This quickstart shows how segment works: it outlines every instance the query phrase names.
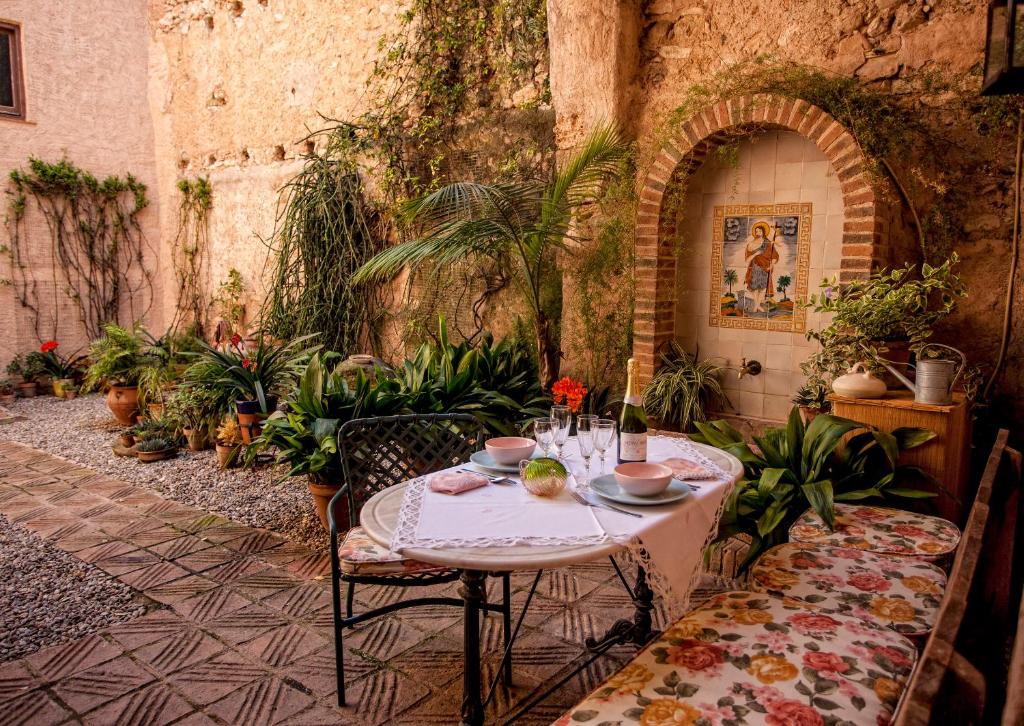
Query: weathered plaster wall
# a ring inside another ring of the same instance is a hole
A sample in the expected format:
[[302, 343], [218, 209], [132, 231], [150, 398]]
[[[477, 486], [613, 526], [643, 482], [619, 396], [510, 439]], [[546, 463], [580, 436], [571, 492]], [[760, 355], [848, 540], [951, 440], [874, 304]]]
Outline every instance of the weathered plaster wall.
[[[11, 169], [24, 167], [31, 155], [52, 162], [64, 156], [98, 176], [132, 173], [151, 188], [151, 205], [140, 218], [148, 242], [155, 244], [159, 239], [157, 220], [160, 199], [155, 193], [154, 133], [147, 103], [147, 16], [144, 4], [109, 0], [63, 0], [57, 13], [54, 4], [28, 0], [8, 0], [0, 5], [0, 17], [21, 24], [23, 49], [27, 119], [22, 121], [0, 117], [0, 179], [6, 180]], [[12, 287], [0, 285], [0, 370], [15, 353], [37, 349], [39, 344], [31, 315], [17, 304]], [[50, 237], [42, 217], [30, 208], [24, 233], [32, 248], [36, 274], [41, 281], [52, 279], [49, 253]], [[74, 308], [60, 292], [58, 337], [64, 351], [69, 353], [87, 342]], [[10, 261], [6, 254], [0, 257], [0, 279], [10, 279]], [[51, 282], [42, 299], [54, 300]], [[7, 195], [1, 198], [6, 215]], [[155, 271], [156, 259], [147, 261]]]
[[[240, 271], [248, 289], [247, 313], [254, 313], [265, 293], [266, 249], [259, 238], [269, 238], [274, 228], [278, 188], [298, 170], [307, 134], [326, 125], [321, 115], [338, 119], [351, 118], [366, 110], [365, 82], [376, 58], [378, 38], [395, 27], [401, 7], [397, 2], [310, 0], [153, 0], [150, 9], [150, 105], [158, 136], [156, 153], [160, 196], [164, 201], [161, 225], [165, 262], [177, 229], [178, 178], [208, 176], [214, 190], [210, 227], [211, 258], [209, 288], [213, 291], [233, 267]], [[169, 294], [164, 301], [165, 317], [173, 316], [174, 298]]]

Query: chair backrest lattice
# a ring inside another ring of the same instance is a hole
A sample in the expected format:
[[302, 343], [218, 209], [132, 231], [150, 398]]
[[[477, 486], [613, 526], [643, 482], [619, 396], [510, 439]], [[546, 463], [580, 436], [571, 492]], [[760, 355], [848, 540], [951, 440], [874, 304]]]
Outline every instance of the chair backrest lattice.
[[344, 482], [348, 495], [348, 511], [356, 514], [353, 521], [358, 522], [358, 514], [367, 500], [380, 491], [422, 475], [468, 462], [471, 455], [482, 448], [484, 437], [483, 427], [473, 416], [466, 414], [416, 414], [356, 419], [346, 422], [339, 430], [338, 439]]

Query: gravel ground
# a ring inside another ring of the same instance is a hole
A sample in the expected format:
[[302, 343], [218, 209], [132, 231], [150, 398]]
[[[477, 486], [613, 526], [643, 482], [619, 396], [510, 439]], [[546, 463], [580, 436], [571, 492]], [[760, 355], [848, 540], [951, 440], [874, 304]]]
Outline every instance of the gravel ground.
[[113, 578], [94, 566], [83, 562], [33, 533], [0, 515], [0, 662], [22, 657], [43, 647], [77, 639], [112, 625], [138, 617], [145, 612], [145, 606], [137, 600], [133, 589]]
[[219, 470], [214, 451], [194, 452], [183, 449], [173, 459], [145, 464], [133, 458], [115, 456], [111, 448], [119, 429], [102, 396], [93, 394], [68, 401], [49, 396], [18, 400], [9, 406], [11, 412], [27, 418], [0, 426], [0, 438], [20, 442], [63, 457], [133, 484], [151, 489], [168, 498], [256, 527], [268, 528], [319, 551], [326, 551], [329, 544], [327, 535], [320, 524], [304, 481], [297, 479], [280, 481], [284, 469], [276, 466], [263, 466], [253, 469]]

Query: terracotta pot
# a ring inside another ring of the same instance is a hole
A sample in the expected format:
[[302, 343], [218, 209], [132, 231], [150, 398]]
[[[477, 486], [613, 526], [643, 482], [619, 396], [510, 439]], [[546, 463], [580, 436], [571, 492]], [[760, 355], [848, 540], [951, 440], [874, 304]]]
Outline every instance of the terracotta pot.
[[196, 429], [184, 429], [183, 432], [187, 440], [189, 449], [193, 451], [202, 451], [206, 449], [208, 445], [208, 431], [204, 428]]
[[162, 403], [147, 403], [147, 411], [150, 418], [156, 420], [163, 418], [165, 410], [165, 405]]
[[18, 395], [24, 398], [34, 398], [37, 394], [37, 384], [33, 381], [18, 383], [17, 388]]
[[5, 404], [14, 402], [17, 397], [15, 393], [11, 393], [9, 394], [0, 394], [0, 404]]
[[[327, 514], [328, 505], [341, 487], [341, 483], [335, 484], [317, 481], [310, 477], [308, 481], [308, 487], [313, 499], [317, 514], [324, 529], [329, 531], [329, 524]], [[347, 531], [348, 527], [347, 517], [335, 517], [340, 531]], [[347, 505], [343, 508], [348, 510]]]
[[236, 401], [236, 413], [243, 443], [249, 444], [262, 433], [262, 422], [276, 409], [277, 399], [273, 397], [267, 397], [267, 412], [262, 411], [258, 400]]
[[62, 398], [67, 394], [66, 387], [72, 387], [74, 383], [73, 379], [67, 378], [53, 379], [53, 392], [55, 396]]
[[52, 376], [46, 375], [36, 378], [37, 386], [37, 392], [41, 395], [54, 395], [54, 381]]
[[111, 385], [107, 397], [107, 405], [119, 423], [123, 425], [132, 425], [138, 412], [138, 390], [136, 386], [127, 386]]
[[170, 457], [175, 451], [174, 447], [157, 451], [137, 451], [137, 457], [141, 462], [150, 463], [162, 460]]
[[227, 469], [233, 464], [239, 447], [224, 445], [217, 441], [215, 447], [218, 465], [222, 469]]
[[77, 397], [78, 393], [76, 390], [70, 390], [64, 389], [64, 398], [67, 400], [71, 400]]
[[125, 448], [130, 448], [135, 445], [135, 440], [134, 436], [130, 433], [125, 432], [119, 435], [119, 444]]

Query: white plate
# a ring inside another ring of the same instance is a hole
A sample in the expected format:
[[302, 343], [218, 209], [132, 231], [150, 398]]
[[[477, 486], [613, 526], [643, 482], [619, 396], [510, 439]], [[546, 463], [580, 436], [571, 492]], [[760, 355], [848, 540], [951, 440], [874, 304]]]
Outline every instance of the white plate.
[[637, 496], [624, 491], [616, 480], [614, 474], [607, 474], [596, 478], [591, 481], [591, 488], [602, 497], [617, 502], [630, 505], [660, 505], [678, 501], [688, 497], [693, 490], [685, 483], [674, 478], [665, 490], [657, 495], [645, 497]]
[[[510, 465], [500, 464], [485, 450], [481, 450], [473, 453], [470, 458], [471, 462], [482, 468], [505, 473], [514, 473], [518, 474], [519, 470], [518, 462]], [[543, 454], [538, 447], [530, 458], [533, 459], [543, 458]]]

